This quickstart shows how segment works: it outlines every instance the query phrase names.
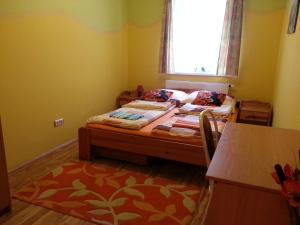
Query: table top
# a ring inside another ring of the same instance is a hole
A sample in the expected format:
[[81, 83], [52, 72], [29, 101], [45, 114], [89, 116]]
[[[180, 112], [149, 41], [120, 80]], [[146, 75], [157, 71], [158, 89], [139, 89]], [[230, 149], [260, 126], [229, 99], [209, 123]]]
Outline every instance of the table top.
[[281, 186], [277, 185], [271, 176], [275, 164], [279, 163], [284, 166], [287, 162], [293, 167], [299, 167], [299, 159], [298, 150], [300, 150], [300, 131], [285, 129], [260, 126], [246, 124], [232, 123], [228, 122], [225, 127], [214, 156], [207, 172], [206, 176], [214, 180], [245, 186], [251, 188], [256, 188], [264, 190], [278, 192]]

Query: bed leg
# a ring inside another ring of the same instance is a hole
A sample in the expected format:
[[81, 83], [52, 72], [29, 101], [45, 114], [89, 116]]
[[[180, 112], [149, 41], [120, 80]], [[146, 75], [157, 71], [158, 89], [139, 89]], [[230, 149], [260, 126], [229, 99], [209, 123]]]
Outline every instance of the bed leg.
[[79, 151], [79, 158], [82, 160], [91, 160], [91, 148], [90, 144], [89, 135], [88, 129], [82, 127], [78, 129]]

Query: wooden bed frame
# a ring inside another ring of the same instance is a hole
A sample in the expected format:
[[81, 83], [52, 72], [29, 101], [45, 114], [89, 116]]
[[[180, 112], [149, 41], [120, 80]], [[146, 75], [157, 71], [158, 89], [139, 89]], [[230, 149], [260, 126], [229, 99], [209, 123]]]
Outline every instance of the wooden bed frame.
[[79, 130], [79, 155], [80, 159], [89, 160], [91, 159], [91, 147], [93, 146], [102, 147], [108, 149], [108, 151], [116, 150], [120, 152], [133, 153], [133, 155], [137, 154], [145, 157], [150, 156], [167, 159], [189, 163], [199, 165], [205, 165], [205, 161], [204, 154], [202, 154], [202, 147], [196, 145], [188, 144], [167, 140], [149, 137], [120, 133], [99, 129], [94, 129], [82, 127]]
[[[79, 130], [79, 157], [83, 160], [91, 160], [92, 156], [92, 147], [94, 146], [103, 148], [106, 150], [97, 150], [101, 152], [100, 156], [106, 156], [114, 158], [118, 158], [142, 164], [146, 163], [146, 158], [150, 156], [155, 157], [188, 163], [190, 164], [206, 166], [205, 157], [203, 153], [202, 146], [164, 139], [160, 139], [152, 137], [141, 136], [132, 134], [128, 134], [107, 130], [84, 127], [80, 127]], [[237, 113], [231, 115], [229, 122], [236, 122]]]
[[[102, 129], [98, 129], [85, 127], [81, 127], [78, 132], [79, 140], [79, 157], [83, 160], [91, 160], [93, 146], [104, 148], [104, 149], [97, 150], [101, 156], [105, 156], [133, 161], [145, 165], [147, 157], [155, 157], [197, 165], [206, 166], [205, 156], [201, 146], [194, 144], [189, 144], [177, 141], [172, 141], [172, 140], [141, 136], [132, 134], [128, 134]], [[187, 87], [187, 82], [184, 82], [184, 86], [178, 85], [178, 81], [170, 82], [166, 81], [166, 88], [181, 88], [183, 89]], [[236, 122], [237, 113], [231, 114], [230, 121], [232, 122]], [[193, 82], [193, 90], [197, 82]], [[218, 88], [223, 85], [217, 84]], [[204, 83], [197, 83], [202, 85]]]

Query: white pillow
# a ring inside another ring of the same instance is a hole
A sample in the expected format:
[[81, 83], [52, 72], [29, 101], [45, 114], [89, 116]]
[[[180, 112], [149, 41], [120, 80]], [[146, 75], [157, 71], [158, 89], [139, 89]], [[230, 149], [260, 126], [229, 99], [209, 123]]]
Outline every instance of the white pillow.
[[231, 104], [235, 103], [235, 99], [227, 95], [225, 100], [224, 101], [222, 105], [233, 105]]
[[233, 114], [234, 113], [235, 113], [236, 106], [235, 108], [236, 104], [236, 99], [231, 97], [227, 95], [225, 100], [222, 105], [227, 105], [231, 106]]
[[171, 97], [170, 98], [170, 99], [174, 99], [180, 101], [180, 102], [184, 102], [188, 97], [189, 95], [186, 93], [182, 91], [170, 89], [160, 89], [162, 90], [169, 91], [173, 93]]
[[192, 103], [195, 99], [197, 96], [199, 92], [200, 91], [195, 91], [191, 93], [190, 93], [186, 99], [180, 102], [185, 103]]

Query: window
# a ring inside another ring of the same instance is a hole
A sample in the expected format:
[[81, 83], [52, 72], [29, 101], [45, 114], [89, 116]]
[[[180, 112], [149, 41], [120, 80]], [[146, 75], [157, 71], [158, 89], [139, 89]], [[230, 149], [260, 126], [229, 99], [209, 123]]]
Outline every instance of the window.
[[161, 72], [165, 73], [176, 74], [213, 75], [237, 75], [239, 60], [242, 20], [243, 0], [218, 0], [218, 3], [210, 0], [166, 0], [166, 13], [164, 23], [164, 28], [161, 58]]
[[216, 74], [223, 26], [226, 4], [226, 0], [219, 0], [217, 5], [215, 1], [207, 0], [176, 0], [173, 5], [172, 12], [173, 18], [171, 26], [172, 26], [173, 46], [173, 56], [171, 64], [173, 67], [171, 73], [186, 73], [193, 74], [191, 73], [206, 74]]

